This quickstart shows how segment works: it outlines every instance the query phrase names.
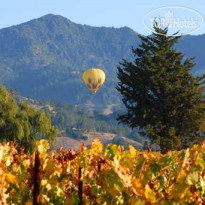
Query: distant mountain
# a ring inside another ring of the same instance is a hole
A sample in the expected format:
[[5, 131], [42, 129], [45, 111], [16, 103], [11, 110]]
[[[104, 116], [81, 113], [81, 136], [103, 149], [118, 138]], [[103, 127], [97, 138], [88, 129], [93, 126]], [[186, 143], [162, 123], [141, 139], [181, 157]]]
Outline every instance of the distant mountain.
[[195, 68], [194, 69], [194, 74], [198, 75], [199, 74], [205, 73], [205, 34], [202, 35], [192, 36], [191, 35], [182, 37], [182, 38], [179, 42], [177, 48], [184, 53], [185, 53], [185, 57], [192, 57], [196, 58], [194, 60], [196, 64]]
[[[93, 27], [74, 23], [67, 19], [61, 16], [49, 14], [38, 19], [33, 20], [23, 24], [3, 29], [0, 30], [0, 81], [10, 87], [19, 91], [22, 95], [37, 98], [44, 100], [65, 101], [72, 104], [91, 105], [99, 109], [107, 107], [109, 105], [120, 103], [120, 97], [115, 88], [117, 82], [116, 75], [116, 68], [122, 58], [132, 59], [131, 46], [135, 47], [139, 45], [139, 39], [136, 32], [127, 27], [119, 28]], [[186, 57], [195, 57], [196, 67], [194, 71], [197, 74], [205, 71], [205, 52], [203, 52], [205, 44], [205, 34], [198, 36], [186, 36], [181, 39], [177, 47], [185, 53]], [[91, 67], [98, 67], [103, 69], [106, 73], [107, 77], [105, 84], [94, 98], [88, 89], [83, 84], [81, 78], [82, 72]]]

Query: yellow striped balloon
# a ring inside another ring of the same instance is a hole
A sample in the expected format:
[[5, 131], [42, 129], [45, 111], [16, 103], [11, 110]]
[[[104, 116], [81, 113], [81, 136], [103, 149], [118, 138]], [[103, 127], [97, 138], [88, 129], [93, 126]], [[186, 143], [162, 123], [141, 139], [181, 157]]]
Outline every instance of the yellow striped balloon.
[[91, 68], [93, 69], [86, 70], [83, 74], [82, 79], [83, 77], [83, 81], [87, 86], [93, 93], [94, 94], [98, 91], [101, 86], [105, 81], [105, 74], [103, 70], [95, 68]]

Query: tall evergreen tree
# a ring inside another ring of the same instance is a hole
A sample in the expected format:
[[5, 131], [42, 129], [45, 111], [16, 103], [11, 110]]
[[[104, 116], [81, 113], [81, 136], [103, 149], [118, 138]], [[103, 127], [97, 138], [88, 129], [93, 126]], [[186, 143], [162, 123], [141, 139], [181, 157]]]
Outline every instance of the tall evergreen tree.
[[162, 29], [154, 25], [155, 33], [147, 37], [140, 35], [139, 36], [142, 41], [140, 46], [136, 49], [132, 49], [135, 59], [132, 63], [124, 59], [118, 68], [118, 77], [119, 81], [117, 89], [122, 95], [122, 100], [127, 110], [126, 113], [118, 117], [118, 121], [127, 124], [133, 128], [136, 127], [143, 129], [144, 133], [150, 137], [152, 141], [159, 145], [162, 153], [166, 153], [168, 150], [184, 148], [194, 143], [199, 143], [205, 134], [204, 126], [205, 118], [205, 104], [204, 97], [200, 89], [203, 84], [205, 76], [195, 77], [190, 72], [195, 65], [192, 58], [185, 59], [183, 54], [174, 47], [180, 37], [178, 36], [167, 36], [168, 28]]

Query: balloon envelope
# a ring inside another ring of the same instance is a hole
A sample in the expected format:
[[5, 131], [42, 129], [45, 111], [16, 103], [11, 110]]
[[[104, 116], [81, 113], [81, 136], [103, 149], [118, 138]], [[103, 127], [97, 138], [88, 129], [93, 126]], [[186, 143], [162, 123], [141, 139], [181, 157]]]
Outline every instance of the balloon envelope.
[[91, 68], [93, 69], [86, 70], [83, 74], [83, 78], [82, 76], [84, 82], [87, 86], [94, 94], [98, 91], [100, 87], [105, 81], [105, 74], [103, 70], [95, 68]]

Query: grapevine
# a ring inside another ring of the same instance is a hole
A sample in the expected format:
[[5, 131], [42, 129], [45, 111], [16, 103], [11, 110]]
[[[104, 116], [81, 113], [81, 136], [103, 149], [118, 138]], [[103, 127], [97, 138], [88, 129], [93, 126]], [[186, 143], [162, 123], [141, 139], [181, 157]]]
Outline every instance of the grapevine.
[[19, 147], [14, 143], [8, 143], [0, 146], [0, 204], [24, 204], [28, 205], [33, 204], [58, 204], [75, 205], [84, 204], [89, 205], [102, 204], [106, 205], [127, 204], [144, 205], [155, 204], [179, 204], [205, 204], [205, 143], [180, 151], [171, 151], [163, 155], [158, 152], [149, 152], [136, 150], [133, 146], [129, 146], [129, 150], [124, 150], [123, 146], [119, 146], [111, 144], [105, 146], [96, 138], [89, 149], [82, 145], [79, 151], [67, 150], [61, 150], [49, 151], [49, 143], [45, 140], [38, 141], [34, 154], [25, 154], [23, 147]]

